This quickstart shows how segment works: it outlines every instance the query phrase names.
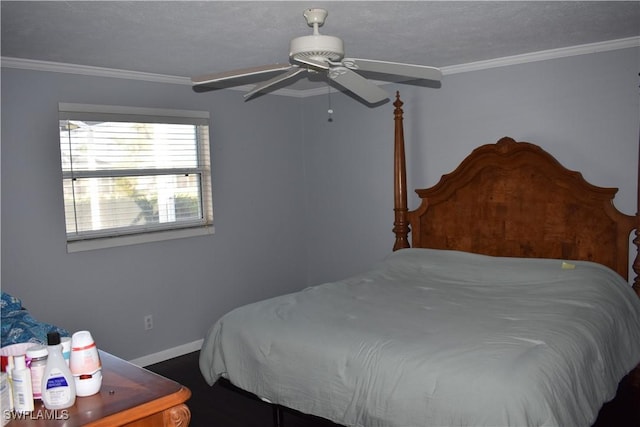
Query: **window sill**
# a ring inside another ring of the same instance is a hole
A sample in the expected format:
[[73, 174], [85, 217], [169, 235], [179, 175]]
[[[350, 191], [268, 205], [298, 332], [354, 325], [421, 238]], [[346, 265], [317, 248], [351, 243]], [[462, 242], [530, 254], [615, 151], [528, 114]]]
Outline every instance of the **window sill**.
[[214, 234], [214, 226], [209, 226], [162, 231], [131, 235], [126, 235], [113, 237], [85, 240], [67, 241], [67, 252], [70, 253], [123, 246], [153, 242], [183, 238], [210, 235]]

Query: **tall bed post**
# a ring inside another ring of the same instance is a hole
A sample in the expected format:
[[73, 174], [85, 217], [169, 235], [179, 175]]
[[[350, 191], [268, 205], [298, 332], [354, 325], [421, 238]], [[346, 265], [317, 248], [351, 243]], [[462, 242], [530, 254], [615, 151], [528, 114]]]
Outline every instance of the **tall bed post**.
[[637, 167], [638, 169], [637, 174], [638, 172], [637, 181], [638, 179], [637, 188], [637, 202], [636, 223], [635, 238], [633, 242], [636, 246], [636, 256], [633, 265], [633, 270], [635, 274], [633, 288], [638, 296], [640, 297], [640, 134], [639, 132], [638, 151], [638, 163]]
[[[633, 241], [636, 247], [636, 256], [632, 268], [635, 274], [633, 285], [633, 289], [640, 298], [640, 133], [639, 131], [638, 150], [638, 162], [637, 166], [638, 170], [637, 183], [637, 202], [636, 223], [635, 238]], [[630, 373], [632, 385], [636, 388], [640, 388], [640, 364]]]
[[399, 90], [396, 94], [396, 99], [393, 105], [395, 106], [394, 115], [395, 130], [394, 135], [394, 214], [395, 214], [393, 231], [396, 237], [393, 249], [395, 251], [399, 249], [411, 247], [408, 241], [409, 228], [407, 214], [408, 210], [407, 205], [407, 193], [405, 153], [403, 127], [403, 112], [402, 108], [403, 103], [400, 99]]

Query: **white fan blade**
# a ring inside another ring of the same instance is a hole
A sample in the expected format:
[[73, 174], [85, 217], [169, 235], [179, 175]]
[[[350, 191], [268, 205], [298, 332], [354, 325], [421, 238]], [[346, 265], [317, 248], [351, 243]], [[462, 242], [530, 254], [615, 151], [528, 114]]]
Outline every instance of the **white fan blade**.
[[306, 70], [306, 69], [295, 66], [290, 69], [285, 73], [278, 75], [271, 79], [265, 82], [259, 84], [254, 87], [251, 91], [247, 92], [244, 96], [245, 100], [248, 100], [258, 93], [264, 90], [269, 87], [274, 85], [278, 83], [291, 78]]
[[328, 73], [329, 78], [330, 78], [359, 97], [372, 104], [382, 101], [388, 98], [388, 93], [375, 84], [351, 70], [345, 67], [332, 67]]
[[268, 65], [218, 73], [192, 78], [193, 85], [209, 85], [221, 82], [227, 82], [234, 79], [240, 79], [246, 77], [286, 70], [290, 69], [292, 66], [289, 64], [275, 64], [271, 65]]
[[313, 68], [315, 68], [323, 70], [329, 70], [331, 66], [327, 63], [322, 62], [311, 59], [305, 58], [292, 58], [294, 61], [303, 64], [310, 66]]
[[436, 81], [440, 81], [442, 77], [442, 72], [438, 68], [427, 66], [393, 62], [353, 58], [346, 58], [341, 61], [344, 66], [354, 70], [358, 70], [374, 72], [391, 75], [404, 76], [415, 79], [423, 79]]

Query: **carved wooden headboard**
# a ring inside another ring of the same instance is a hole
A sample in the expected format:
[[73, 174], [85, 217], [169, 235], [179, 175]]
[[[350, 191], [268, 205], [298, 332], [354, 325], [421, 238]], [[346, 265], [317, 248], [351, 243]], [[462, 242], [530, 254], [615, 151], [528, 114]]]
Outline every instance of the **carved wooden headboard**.
[[[496, 256], [528, 257], [594, 261], [610, 267], [627, 279], [629, 268], [629, 235], [636, 228], [636, 245], [640, 244], [638, 233], [638, 217], [624, 214], [616, 209], [612, 201], [618, 189], [597, 187], [586, 182], [580, 173], [568, 170], [539, 146], [505, 137], [494, 144], [488, 144], [477, 148], [452, 172], [446, 175], [433, 187], [416, 191], [421, 200], [420, 206], [414, 211], [407, 211], [402, 105], [398, 94], [395, 104], [395, 153], [394, 166], [395, 188], [395, 214], [394, 231], [396, 235], [394, 250], [409, 247], [408, 234], [410, 230], [412, 247], [459, 250]], [[640, 258], [636, 257], [633, 270], [640, 275]], [[636, 276], [634, 288], [640, 296], [640, 282]]]

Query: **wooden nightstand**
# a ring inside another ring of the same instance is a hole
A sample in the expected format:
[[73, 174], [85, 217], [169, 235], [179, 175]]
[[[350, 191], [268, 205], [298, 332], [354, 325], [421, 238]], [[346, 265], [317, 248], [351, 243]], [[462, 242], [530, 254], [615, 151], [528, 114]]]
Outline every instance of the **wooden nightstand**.
[[191, 395], [190, 390], [180, 384], [118, 358], [108, 353], [100, 351], [102, 366], [103, 380], [100, 392], [96, 395], [85, 397], [78, 397], [74, 406], [65, 410], [50, 411], [45, 409], [40, 401], [36, 401], [35, 411], [21, 419], [14, 419], [5, 427], [32, 426], [53, 426], [66, 427], [79, 426], [102, 427], [124, 426], [133, 427], [184, 427], [189, 425], [191, 413], [185, 403]]

